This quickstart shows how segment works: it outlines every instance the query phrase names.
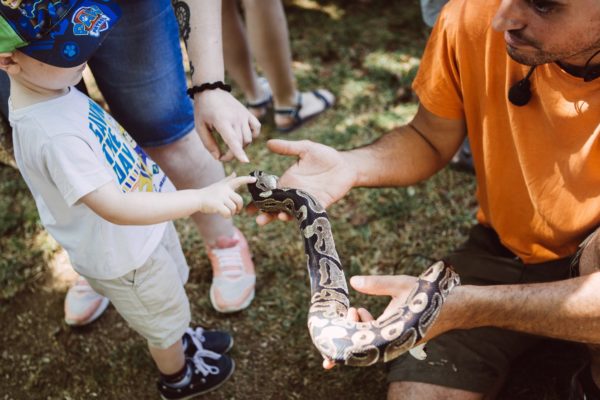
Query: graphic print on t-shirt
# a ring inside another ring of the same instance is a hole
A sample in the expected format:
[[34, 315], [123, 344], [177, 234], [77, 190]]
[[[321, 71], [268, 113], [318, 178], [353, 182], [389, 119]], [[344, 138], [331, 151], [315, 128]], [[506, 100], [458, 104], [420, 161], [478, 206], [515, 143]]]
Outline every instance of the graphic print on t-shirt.
[[142, 192], [161, 192], [166, 181], [166, 177], [159, 168], [135, 142], [121, 126], [94, 101], [89, 100], [89, 112], [88, 117], [90, 130], [100, 143], [106, 162], [114, 172], [118, 183], [124, 193], [137, 191]]

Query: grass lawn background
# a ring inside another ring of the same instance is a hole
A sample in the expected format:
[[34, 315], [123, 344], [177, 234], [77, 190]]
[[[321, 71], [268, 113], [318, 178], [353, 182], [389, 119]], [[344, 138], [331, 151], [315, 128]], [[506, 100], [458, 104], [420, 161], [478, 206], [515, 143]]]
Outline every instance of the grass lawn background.
[[[0, 399], [158, 399], [155, 385], [156, 373], [143, 340], [125, 324], [113, 308], [88, 328], [72, 329], [63, 323], [63, 298], [72, 278], [63, 253], [41, 228], [32, 198], [17, 171], [5, 165], [0, 170]], [[309, 291], [302, 240], [295, 224], [275, 223], [263, 228], [257, 227], [252, 217], [243, 214], [234, 219], [248, 238], [257, 270], [257, 294], [250, 308], [235, 315], [220, 315], [212, 309], [208, 297], [211, 275], [203, 244], [190, 220], [176, 221], [191, 273], [187, 288], [195, 324], [232, 331], [236, 342], [232, 354], [238, 367], [231, 381], [204, 399], [378, 399], [386, 397], [385, 369], [382, 365], [364, 369], [337, 367], [328, 373], [320, 368], [321, 359], [310, 340], [306, 325]], [[300, 130], [284, 137], [294, 140], [311, 139], [343, 150], [374, 141], [389, 129], [410, 119], [418, 106], [409, 88], [429, 32], [422, 24], [417, 1], [328, 1], [296, 0], [286, 2], [296, 76], [300, 89], [328, 88], [338, 96], [335, 108]], [[408, 188], [376, 189], [356, 189], [329, 210], [338, 251], [348, 276], [359, 274], [416, 274], [464, 240], [475, 219], [474, 180], [471, 175], [446, 169], [427, 182]], [[518, 361], [500, 397], [504, 399], [560, 399], [566, 373], [573, 366], [570, 347], [554, 342], [547, 350], [536, 351], [528, 361]], [[242, 175], [258, 168], [280, 175], [293, 160], [272, 155], [265, 149], [265, 140], [280, 136], [269, 123], [263, 125], [261, 137], [248, 148], [251, 165], [227, 164], [226, 169]], [[381, 312], [387, 300], [370, 298], [352, 292], [352, 302]]]

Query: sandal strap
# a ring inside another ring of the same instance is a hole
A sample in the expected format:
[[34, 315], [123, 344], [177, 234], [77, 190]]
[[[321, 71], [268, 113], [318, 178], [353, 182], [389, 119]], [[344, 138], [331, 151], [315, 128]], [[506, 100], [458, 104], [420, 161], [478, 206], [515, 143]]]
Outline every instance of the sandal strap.
[[247, 108], [262, 108], [267, 107], [271, 105], [273, 100], [272, 91], [266, 78], [260, 76], [258, 79], [259, 86], [261, 87], [263, 94], [263, 99], [254, 102], [250, 102], [246, 101], [245, 104]]
[[327, 98], [318, 90], [313, 90], [312, 92], [315, 96], [317, 98], [323, 102], [325, 106], [325, 109], [329, 108], [331, 105], [331, 104]]
[[[295, 107], [288, 107], [276, 108], [274, 111], [275, 113], [280, 115], [284, 114], [285, 115], [289, 115], [295, 118], [298, 118], [298, 113], [302, 106], [302, 93], [297, 91], [297, 103]], [[330, 102], [319, 90], [313, 90], [312, 94], [324, 104], [324, 108], [327, 109], [332, 106]]]
[[301, 125], [315, 117], [330, 108], [333, 103], [326, 98], [322, 93], [327, 91], [313, 90], [311, 93], [321, 102], [323, 106], [321, 110], [317, 110], [311, 114], [303, 117], [300, 114], [303, 104], [303, 92], [297, 92], [297, 101], [295, 107], [287, 107], [275, 108], [275, 114], [286, 115], [292, 118], [292, 123], [277, 127], [278, 132], [288, 133], [296, 129]]
[[272, 100], [272, 96], [270, 94], [266, 99], [261, 101], [255, 102], [246, 102], [246, 107], [249, 108], [261, 108], [266, 107], [271, 104]]
[[299, 112], [302, 106], [302, 93], [300, 92], [296, 92], [296, 105], [291, 107], [286, 107], [276, 108], [274, 109], [274, 113], [280, 115], [286, 115], [291, 116], [295, 120], [299, 119]]

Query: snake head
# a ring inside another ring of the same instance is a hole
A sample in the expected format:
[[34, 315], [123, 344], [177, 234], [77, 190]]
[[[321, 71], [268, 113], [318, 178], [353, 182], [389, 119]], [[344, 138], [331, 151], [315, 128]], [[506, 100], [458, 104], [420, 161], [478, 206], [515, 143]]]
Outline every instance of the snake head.
[[257, 178], [257, 181], [253, 184], [259, 191], [264, 192], [269, 191], [277, 188], [278, 177], [274, 175], [269, 175], [262, 171], [257, 170], [250, 173], [250, 175]]
[[253, 201], [257, 202], [265, 199], [263, 197], [265, 193], [270, 193], [272, 190], [277, 188], [277, 182], [278, 178], [276, 176], [267, 174], [262, 171], [257, 170], [250, 173], [250, 176], [257, 178], [256, 182], [248, 184], [248, 189], [252, 197]]

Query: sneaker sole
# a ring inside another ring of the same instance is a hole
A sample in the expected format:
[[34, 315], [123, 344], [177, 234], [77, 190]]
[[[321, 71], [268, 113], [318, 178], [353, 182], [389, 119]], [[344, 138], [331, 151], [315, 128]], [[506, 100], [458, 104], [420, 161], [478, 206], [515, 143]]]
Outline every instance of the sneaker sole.
[[108, 306], [110, 302], [108, 298], [103, 298], [98, 307], [92, 316], [86, 320], [81, 322], [65, 319], [66, 324], [72, 327], [79, 327], [87, 325], [93, 322], [97, 319], [104, 313]]
[[209, 294], [210, 300], [212, 305], [215, 310], [221, 313], [227, 314], [228, 313], [232, 313], [236, 312], [241, 311], [247, 308], [253, 300], [255, 296], [255, 291], [253, 290], [251, 295], [238, 307], [237, 308], [227, 309], [222, 308], [218, 307], [214, 298], [213, 290], [212, 285]]
[[222, 381], [217, 385], [209, 389], [189, 396], [176, 399], [170, 399], [166, 397], [164, 397], [161, 393], [161, 399], [164, 400], [188, 400], [197, 397], [215, 390], [222, 386], [223, 384], [227, 382], [232, 375], [235, 370], [235, 361], [231, 358], [232, 366], [231, 370], [230, 372], [224, 380]]
[[[228, 347], [224, 350], [222, 354], [228, 353], [233, 347], [234, 345], [234, 340], [232, 336], [231, 339], [231, 340]], [[233, 360], [232, 361], [233, 363]]]

